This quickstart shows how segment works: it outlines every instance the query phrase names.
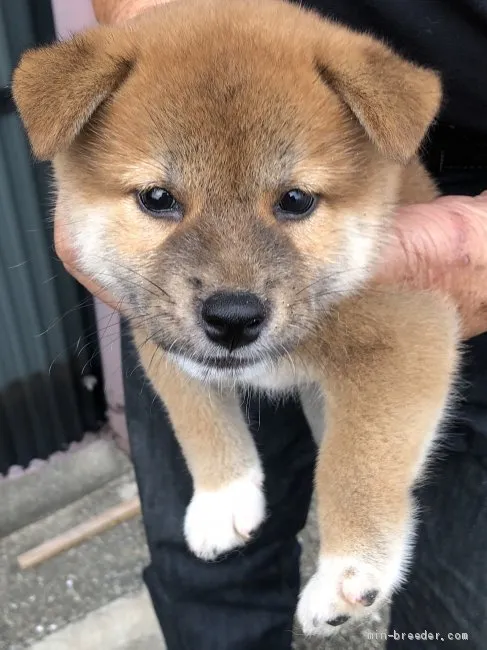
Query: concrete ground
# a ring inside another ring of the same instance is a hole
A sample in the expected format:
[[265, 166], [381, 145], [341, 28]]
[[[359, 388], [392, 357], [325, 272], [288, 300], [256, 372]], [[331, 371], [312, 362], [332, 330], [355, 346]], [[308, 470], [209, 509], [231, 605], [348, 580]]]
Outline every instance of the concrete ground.
[[[135, 494], [134, 478], [130, 466], [121, 464], [119, 474], [94, 491], [38, 521], [30, 524], [0, 540], [0, 650], [120, 650], [164, 650], [164, 644], [147, 594], [142, 586], [141, 571], [149, 559], [140, 517], [125, 523], [31, 570], [20, 571], [16, 563], [17, 555], [98, 513]], [[365, 634], [369, 630], [383, 632], [387, 613], [383, 613], [364, 628], [351, 630], [325, 642], [305, 640], [297, 631], [295, 637], [295, 650], [380, 650], [381, 642], [369, 641]], [[304, 548], [302, 572], [304, 581], [312, 573], [317, 549], [317, 538], [313, 514], [302, 538]], [[45, 472], [41, 470], [35, 482], [37, 492], [42, 493]]]
[[11, 468], [8, 479], [0, 475], [0, 539], [11, 533], [72, 503], [100, 487], [130, 469], [130, 463], [126, 455], [119, 450], [106, 433], [99, 436], [87, 435], [82, 442], [72, 444], [67, 452], [58, 452], [46, 461], [35, 460], [26, 471], [21, 472], [19, 468]]
[[[61, 510], [0, 540], [0, 613], [0, 650], [20, 650], [61, 629], [125, 595], [137, 592], [141, 587], [140, 574], [148, 559], [142, 523], [139, 518], [122, 524], [113, 529], [30, 570], [20, 571], [15, 560], [19, 554], [87, 519], [91, 516], [111, 507], [134, 492], [133, 475], [127, 473]], [[79, 646], [94, 650], [93, 646]]]

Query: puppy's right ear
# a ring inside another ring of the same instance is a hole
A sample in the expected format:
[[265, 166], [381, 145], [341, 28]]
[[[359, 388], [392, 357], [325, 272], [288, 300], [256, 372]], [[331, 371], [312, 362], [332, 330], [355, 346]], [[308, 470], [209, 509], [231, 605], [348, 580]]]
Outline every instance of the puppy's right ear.
[[321, 22], [321, 36], [316, 47], [315, 64], [321, 79], [337, 93], [347, 105], [378, 150], [390, 159], [405, 164], [416, 154], [427, 131], [439, 110], [441, 102], [441, 83], [437, 74], [431, 70], [416, 65], [404, 59], [379, 40], [365, 34], [355, 32], [337, 24]]
[[28, 51], [23, 56], [13, 75], [13, 96], [31, 143], [34, 154], [41, 159], [50, 159], [70, 145], [102, 102], [107, 99], [126, 78], [134, 62], [134, 53], [127, 33], [107, 27], [99, 27], [76, 36], [72, 40]]

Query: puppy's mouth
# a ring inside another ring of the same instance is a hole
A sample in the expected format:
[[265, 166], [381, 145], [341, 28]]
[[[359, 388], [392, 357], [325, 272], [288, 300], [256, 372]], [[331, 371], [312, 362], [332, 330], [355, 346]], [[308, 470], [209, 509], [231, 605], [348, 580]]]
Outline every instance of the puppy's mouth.
[[239, 373], [260, 365], [264, 359], [257, 357], [241, 357], [230, 354], [226, 356], [200, 356], [192, 354], [185, 354], [184, 352], [168, 353], [180, 364], [198, 367], [201, 371], [216, 372], [222, 374], [226, 373], [233, 376]]
[[209, 357], [201, 358], [177, 354], [169, 353], [173, 360], [184, 372], [197, 379], [205, 381], [231, 381], [244, 382], [251, 381], [261, 374], [266, 367], [265, 361], [257, 359], [247, 359], [228, 357]]
[[174, 360], [185, 360], [209, 369], [232, 370], [244, 369], [259, 364], [262, 360], [261, 355], [244, 354], [240, 351], [234, 352], [224, 352], [220, 355], [199, 353], [191, 346], [176, 346], [159, 336], [155, 338], [157, 345], [170, 355]]
[[218, 381], [222, 380], [239, 381], [250, 381], [259, 375], [268, 365], [270, 358], [265, 359], [260, 356], [251, 357], [235, 356], [232, 353], [225, 356], [213, 356], [209, 355], [201, 356], [193, 354], [189, 354], [181, 350], [173, 350], [167, 352], [169, 357], [182, 369], [191, 376], [201, 380]]
[[258, 359], [234, 357], [230, 355], [226, 357], [210, 357], [192, 358], [193, 361], [210, 369], [232, 370], [243, 369], [258, 364]]
[[192, 344], [180, 346], [166, 340], [161, 335], [155, 339], [159, 347], [164, 350], [174, 363], [190, 375], [196, 378], [206, 380], [226, 380], [245, 381], [254, 379], [274, 363], [278, 362], [281, 356], [277, 350], [270, 350], [260, 346], [254, 350], [252, 345], [247, 349], [243, 348], [230, 352], [221, 350], [221, 353], [210, 350], [206, 351], [196, 349]]

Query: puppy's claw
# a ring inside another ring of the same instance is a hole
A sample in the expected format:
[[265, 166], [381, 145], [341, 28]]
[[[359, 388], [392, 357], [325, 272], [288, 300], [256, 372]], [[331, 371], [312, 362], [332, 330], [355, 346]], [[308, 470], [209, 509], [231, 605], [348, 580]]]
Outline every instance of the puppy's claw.
[[332, 626], [332, 627], [336, 627], [341, 625], [348, 621], [351, 617], [348, 615], [341, 615], [326, 621], [326, 624]]
[[379, 593], [379, 591], [375, 589], [373, 589], [363, 594], [359, 602], [365, 607], [369, 607], [373, 605], [376, 600]]

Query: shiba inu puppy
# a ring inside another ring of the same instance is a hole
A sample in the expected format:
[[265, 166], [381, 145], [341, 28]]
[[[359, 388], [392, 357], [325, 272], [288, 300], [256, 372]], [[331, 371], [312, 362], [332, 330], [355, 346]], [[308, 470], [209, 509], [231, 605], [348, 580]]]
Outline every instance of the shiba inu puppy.
[[447, 405], [458, 362], [458, 331], [456, 310], [438, 294], [375, 289], [369, 282], [398, 205], [432, 199], [437, 190], [417, 158], [417, 151], [440, 105], [441, 89], [437, 74], [403, 60], [382, 43], [280, 0], [182, 0], [153, 9], [123, 26], [94, 28], [66, 42], [26, 52], [14, 76], [14, 96], [37, 157], [53, 160], [60, 209], [71, 217], [68, 227], [81, 269], [113, 293], [131, 322], [143, 367], [168, 411], [195, 484], [184, 525], [188, 545], [195, 554], [207, 561], [246, 543], [266, 517], [262, 464], [241, 411], [241, 390], [320, 392], [324, 397], [325, 411], [313, 420], [318, 434], [325, 430], [316, 470], [321, 550], [316, 573], [301, 594], [297, 615], [305, 633], [326, 635], [375, 608], [401, 583], [407, 564], [413, 537], [412, 488], [421, 473]]

